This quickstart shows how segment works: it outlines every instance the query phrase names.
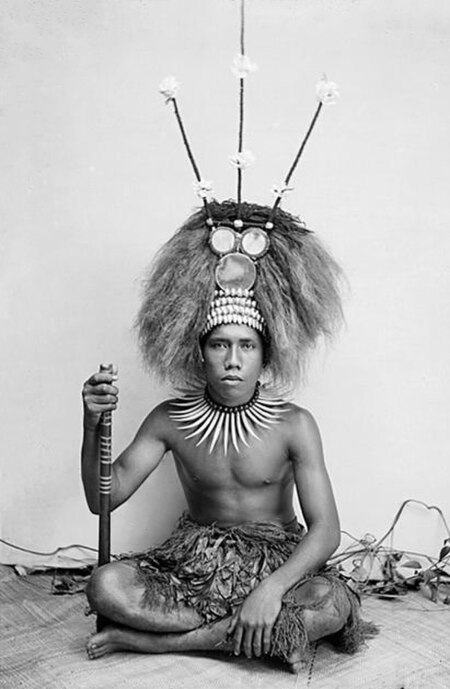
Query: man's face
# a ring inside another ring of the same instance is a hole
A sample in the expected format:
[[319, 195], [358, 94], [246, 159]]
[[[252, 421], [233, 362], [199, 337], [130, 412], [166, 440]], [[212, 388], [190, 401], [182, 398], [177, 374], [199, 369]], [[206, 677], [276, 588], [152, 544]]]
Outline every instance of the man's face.
[[264, 353], [262, 339], [256, 330], [245, 325], [229, 324], [216, 327], [209, 333], [203, 346], [204, 366], [208, 388], [218, 402], [235, 405], [245, 403], [252, 396], [263, 366]]

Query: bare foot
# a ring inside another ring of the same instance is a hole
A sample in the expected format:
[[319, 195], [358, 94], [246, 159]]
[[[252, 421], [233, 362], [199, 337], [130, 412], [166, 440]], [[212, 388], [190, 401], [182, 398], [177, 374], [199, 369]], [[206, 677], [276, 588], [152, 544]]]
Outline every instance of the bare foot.
[[287, 660], [290, 672], [294, 674], [298, 674], [307, 664], [307, 659], [300, 650], [298, 650], [293, 652]]
[[97, 659], [109, 653], [120, 651], [129, 651], [141, 653], [158, 653], [196, 651], [213, 651], [232, 652], [232, 642], [226, 638], [230, 619], [224, 619], [216, 623], [204, 626], [185, 633], [156, 633], [140, 631], [125, 627], [113, 626], [106, 627], [100, 632], [93, 635], [87, 643], [87, 654], [90, 659]]
[[[110, 653], [122, 650], [136, 650], [134, 649], [128, 649], [127, 638], [127, 633], [121, 628], [113, 626], [107, 626], [102, 631], [95, 634], [88, 640], [86, 648], [88, 656], [90, 660], [96, 659]], [[126, 630], [133, 634], [132, 630]]]
[[219, 651], [228, 653], [232, 653], [234, 645], [232, 639], [229, 638], [227, 633], [230, 623], [230, 618], [226, 618], [202, 628], [204, 630], [208, 629], [208, 640], [210, 644], [207, 648], [207, 650]]

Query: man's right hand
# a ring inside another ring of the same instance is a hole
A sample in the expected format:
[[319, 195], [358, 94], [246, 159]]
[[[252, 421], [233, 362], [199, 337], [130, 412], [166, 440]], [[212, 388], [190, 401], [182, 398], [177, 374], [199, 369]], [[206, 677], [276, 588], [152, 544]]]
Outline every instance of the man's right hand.
[[99, 425], [102, 413], [115, 410], [117, 408], [119, 391], [115, 383], [118, 377], [117, 372], [117, 367], [113, 366], [112, 371], [108, 372], [104, 371], [95, 373], [88, 378], [83, 386], [82, 393], [84, 413], [84, 429], [95, 430]]

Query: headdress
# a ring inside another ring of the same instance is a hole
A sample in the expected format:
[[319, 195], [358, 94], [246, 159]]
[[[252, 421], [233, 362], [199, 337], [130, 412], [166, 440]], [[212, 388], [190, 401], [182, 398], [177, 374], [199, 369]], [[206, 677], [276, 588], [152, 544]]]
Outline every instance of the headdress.
[[160, 86], [160, 92], [172, 106], [195, 177], [195, 190], [203, 204], [162, 248], [156, 257], [144, 285], [142, 305], [137, 320], [141, 348], [149, 367], [161, 377], [182, 388], [205, 385], [199, 342], [214, 326], [230, 323], [246, 324], [260, 332], [266, 345], [266, 373], [270, 384], [279, 389], [294, 388], [309, 352], [321, 336], [331, 336], [342, 318], [339, 290], [340, 268], [303, 220], [281, 209], [280, 202], [290, 188], [291, 178], [324, 104], [336, 102], [337, 86], [323, 77], [317, 88], [318, 103], [311, 123], [283, 183], [272, 188], [276, 200], [271, 207], [242, 201], [242, 172], [252, 161], [253, 155], [243, 148], [244, 110], [244, 84], [248, 74], [256, 68], [244, 52], [244, 0], [241, 0], [240, 54], [235, 58], [234, 71], [239, 80], [239, 116], [238, 153], [230, 159], [237, 171], [237, 200], [213, 201], [212, 183], [202, 177], [188, 140], [177, 102], [178, 84], [174, 77], [167, 77]]

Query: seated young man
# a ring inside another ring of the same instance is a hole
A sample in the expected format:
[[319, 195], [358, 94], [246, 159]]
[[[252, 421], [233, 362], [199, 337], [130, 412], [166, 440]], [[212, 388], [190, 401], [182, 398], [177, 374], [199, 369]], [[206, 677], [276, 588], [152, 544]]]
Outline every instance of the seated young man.
[[[88, 641], [89, 658], [97, 658], [111, 651], [128, 650], [149, 653], [219, 650], [259, 657], [270, 653], [284, 657], [294, 672], [299, 670], [307, 643], [329, 635], [352, 652], [359, 639], [357, 607], [354, 595], [333, 571], [320, 571], [340, 541], [338, 516], [323, 456], [319, 431], [311, 413], [291, 403], [270, 404], [258, 390], [258, 381], [265, 361], [264, 342], [258, 331], [246, 325], [226, 324], [213, 328], [205, 338], [202, 349], [206, 388], [206, 404], [213, 412], [248, 405], [245, 422], [235, 416], [225, 439], [226, 418], [211, 451], [214, 430], [204, 439], [205, 430], [195, 434], [195, 401], [186, 412], [172, 399], [161, 404], [148, 415], [130, 446], [113, 462], [112, 509], [126, 501], [159, 464], [168, 451], [172, 452], [188, 506], [189, 516], [185, 516], [166, 545], [96, 569], [86, 590], [91, 607], [112, 622]], [[117, 408], [118, 389], [112, 373], [96, 373], [90, 377], [83, 388], [85, 433], [82, 454], [82, 473], [88, 505], [95, 514], [98, 510], [97, 432], [101, 412]], [[297, 523], [293, 508], [293, 489], [297, 492], [307, 528], [306, 533]], [[252, 422], [252, 399], [257, 400]], [[180, 423], [182, 414], [191, 418]]]
[[[311, 642], [326, 636], [342, 650], [353, 653], [363, 640], [356, 596], [326, 562], [339, 544], [339, 522], [316, 423], [307, 411], [277, 396], [279, 390], [292, 389], [309, 351], [320, 337], [332, 334], [342, 315], [339, 291], [340, 268], [304, 223], [284, 210], [246, 203], [213, 201], [195, 213], [161, 249], [148, 276], [137, 322], [143, 355], [152, 370], [187, 394], [164, 402], [148, 415], [130, 446], [114, 462], [112, 472], [112, 509], [126, 501], [155, 469], [168, 451], [172, 452], [189, 510], [166, 543], [95, 570], [87, 590], [90, 606], [112, 623], [87, 643], [90, 658], [121, 649], [150, 653], [219, 650], [254, 657], [270, 654], [285, 659], [294, 672], [298, 671]], [[101, 412], [116, 409], [118, 391], [113, 373], [96, 373], [90, 377], [83, 388], [85, 433], [82, 454], [82, 474], [90, 510], [98, 512], [98, 429]], [[293, 489], [297, 492], [306, 528], [297, 523], [293, 508]]]

